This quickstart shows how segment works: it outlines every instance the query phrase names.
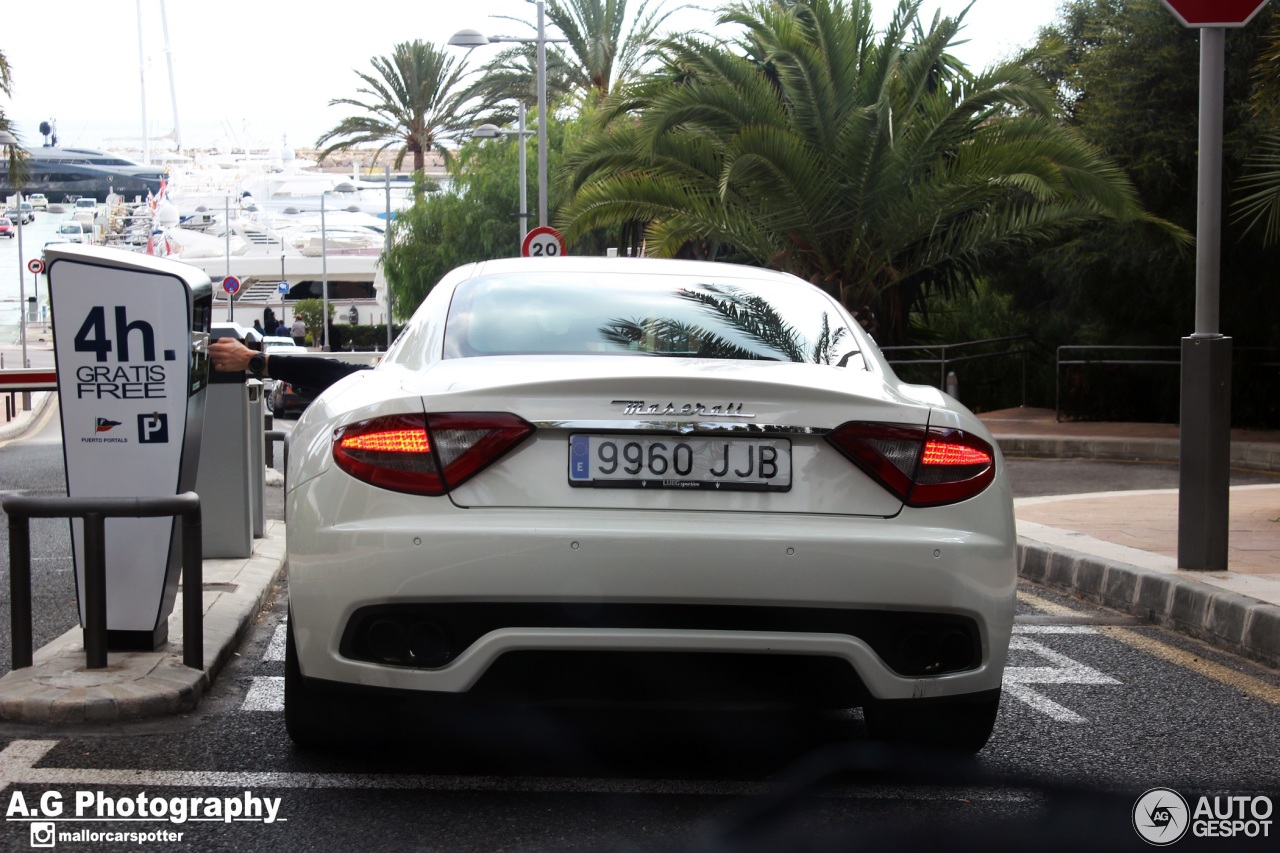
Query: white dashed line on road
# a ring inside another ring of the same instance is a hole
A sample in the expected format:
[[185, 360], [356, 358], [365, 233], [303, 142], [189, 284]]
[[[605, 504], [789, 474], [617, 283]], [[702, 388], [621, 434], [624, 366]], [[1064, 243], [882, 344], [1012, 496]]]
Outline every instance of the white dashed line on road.
[[270, 676], [255, 676], [252, 681], [240, 708], [241, 712], [272, 712], [279, 713], [284, 711], [284, 677]]
[[[1031, 689], [1028, 685], [1039, 684], [1119, 685], [1120, 681], [1023, 636], [1016, 635], [1011, 638], [1010, 649], [1032, 653], [1049, 662], [1050, 666], [1006, 666], [1003, 679], [1004, 693], [1059, 722], [1078, 724], [1087, 722], [1086, 718]], [[1018, 626], [1032, 631], [1014, 629], [1016, 633], [1097, 633], [1091, 629], [1080, 626]], [[1042, 630], [1055, 627], [1077, 630], [1051, 631]]]

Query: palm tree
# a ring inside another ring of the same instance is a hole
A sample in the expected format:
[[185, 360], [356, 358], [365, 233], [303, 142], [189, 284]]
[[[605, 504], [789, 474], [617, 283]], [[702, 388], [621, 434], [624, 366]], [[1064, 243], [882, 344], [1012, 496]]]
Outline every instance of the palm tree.
[[570, 78], [578, 89], [602, 96], [608, 94], [618, 86], [636, 78], [653, 55], [657, 31], [672, 12], [663, 10], [664, 0], [640, 0], [633, 17], [628, 17], [628, 0], [551, 0], [546, 16], [564, 34], [575, 62], [569, 64]]
[[[19, 187], [26, 181], [29, 176], [27, 161], [20, 145], [5, 145], [5, 154], [7, 161], [7, 169], [13, 185]], [[4, 53], [0, 50], [0, 92], [7, 97], [12, 95], [12, 82], [11, 69]], [[2, 106], [0, 106], [0, 131], [12, 134], [12, 128]]]
[[[545, 11], [549, 25], [559, 29], [568, 43], [567, 51], [554, 44], [547, 46], [547, 86], [549, 100], [556, 101], [575, 95], [603, 96], [637, 78], [653, 55], [658, 30], [672, 12], [663, 9], [666, 0], [643, 0], [629, 5], [628, 0], [549, 0]], [[496, 109], [502, 103], [512, 101], [530, 103], [536, 101], [534, 44], [522, 44], [502, 52], [487, 65], [471, 93], [480, 98], [487, 109]], [[503, 16], [531, 27], [529, 21]]]
[[1246, 231], [1261, 227], [1264, 246], [1280, 241], [1280, 11], [1273, 11], [1270, 24], [1253, 71], [1254, 88], [1252, 99], [1255, 117], [1266, 129], [1246, 163], [1245, 174], [1238, 182], [1238, 188], [1247, 193], [1233, 203], [1236, 220], [1246, 222]]
[[947, 54], [961, 21], [936, 17], [926, 32], [918, 20], [919, 0], [904, 0], [878, 43], [868, 0], [750, 0], [723, 9], [720, 23], [741, 25], [746, 35], [729, 45], [684, 36], [665, 43], [666, 76], [615, 103], [611, 124], [584, 145], [571, 162], [573, 198], [560, 214], [571, 240], [593, 228], [643, 225], [648, 255], [667, 256], [732, 251], [752, 262], [787, 270], [831, 290], [850, 310], [874, 309], [886, 343], [905, 341], [910, 313], [930, 291], [946, 295], [973, 284], [984, 262], [1009, 248], [1047, 239], [1073, 225], [1102, 218], [1144, 219], [1128, 180], [1116, 166], [1057, 119], [1053, 91], [1020, 60], [974, 75]]
[[[7, 96], [11, 96], [11, 73], [7, 58], [4, 53], [0, 50], [0, 91]], [[5, 120], [2, 107], [0, 109], [0, 120]]]
[[435, 150], [448, 159], [448, 150], [443, 143], [471, 123], [461, 109], [465, 99], [459, 85], [465, 74], [465, 63], [421, 40], [397, 44], [390, 56], [373, 58], [373, 73], [355, 72], [364, 83], [357, 91], [368, 99], [340, 98], [329, 101], [330, 106], [345, 105], [358, 108], [365, 113], [346, 117], [317, 140], [320, 161], [334, 152], [372, 143], [380, 143], [379, 153], [399, 144], [394, 166], [400, 169], [406, 154], [412, 154], [414, 172], [421, 174], [425, 165], [425, 153]]

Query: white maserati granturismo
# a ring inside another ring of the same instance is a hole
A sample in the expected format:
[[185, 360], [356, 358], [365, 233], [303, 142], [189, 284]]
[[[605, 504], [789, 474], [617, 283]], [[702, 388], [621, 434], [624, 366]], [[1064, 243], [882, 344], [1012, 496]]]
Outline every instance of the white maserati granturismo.
[[560, 258], [493, 260], [456, 269], [436, 285], [380, 364], [331, 385], [305, 412], [291, 438], [286, 500], [289, 607], [285, 694], [287, 730], [299, 744], [314, 744], [385, 726], [384, 709], [473, 703], [695, 703], [722, 708], [767, 702], [862, 709], [869, 735], [975, 751], [987, 742], [996, 718], [1015, 600], [1015, 528], [1003, 458], [979, 419], [938, 389], [900, 382], [874, 343], [835, 299], [786, 273], [723, 264], [639, 259]]

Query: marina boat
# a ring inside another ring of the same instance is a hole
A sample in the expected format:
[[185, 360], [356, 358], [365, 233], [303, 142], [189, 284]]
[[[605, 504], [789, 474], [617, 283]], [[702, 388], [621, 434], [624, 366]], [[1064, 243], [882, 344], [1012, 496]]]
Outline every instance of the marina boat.
[[214, 257], [175, 258], [203, 269], [214, 283], [215, 316], [228, 307], [228, 296], [221, 284], [228, 274], [238, 279], [239, 287], [234, 297], [234, 312], [246, 311], [246, 316], [261, 316], [263, 309], [272, 308], [277, 318], [293, 318], [292, 305], [303, 299], [323, 299], [327, 288], [328, 301], [335, 306], [335, 320], [340, 323], [383, 325], [387, 319], [387, 284], [377, 255], [306, 256], [277, 253], [273, 256], [262, 254]]
[[[49, 201], [73, 203], [78, 198], [92, 198], [102, 202], [112, 193], [127, 197], [143, 198], [149, 193], [159, 193], [166, 176], [160, 167], [144, 165], [114, 153], [86, 148], [65, 148], [47, 145], [25, 150], [30, 176], [21, 189], [23, 193], [43, 193]], [[7, 197], [17, 191], [10, 178], [7, 159], [0, 161], [0, 197]]]
[[[274, 214], [240, 211], [227, 223], [220, 210], [204, 228], [185, 228], [175, 207], [164, 200], [153, 206], [144, 204], [112, 217], [128, 225], [113, 232], [110, 242], [125, 248], [182, 261], [203, 269], [214, 283], [216, 303], [234, 299], [236, 309], [261, 311], [271, 306], [278, 317], [293, 316], [288, 306], [300, 300], [328, 298], [336, 307], [336, 319], [342, 323], [379, 324], [387, 322], [386, 282], [379, 265], [385, 238], [382, 221], [369, 215], [340, 212], [327, 216], [322, 238], [319, 217], [308, 214]], [[230, 275], [240, 284], [232, 296], [220, 284]]]

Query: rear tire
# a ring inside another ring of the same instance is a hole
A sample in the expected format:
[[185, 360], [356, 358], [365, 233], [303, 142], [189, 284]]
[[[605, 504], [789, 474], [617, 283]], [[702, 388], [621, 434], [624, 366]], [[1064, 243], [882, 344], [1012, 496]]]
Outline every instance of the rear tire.
[[319, 689], [307, 684], [300, 671], [292, 617], [287, 626], [284, 690], [285, 720], [288, 736], [297, 746], [308, 749], [330, 746], [378, 743], [389, 735], [388, 724], [392, 721], [395, 705], [393, 700]]
[[944, 699], [916, 700], [885, 700], [870, 702], [863, 709], [867, 730], [872, 738], [972, 754], [981, 750], [989, 740], [997, 717], [1000, 695], [999, 689], [969, 696]]

